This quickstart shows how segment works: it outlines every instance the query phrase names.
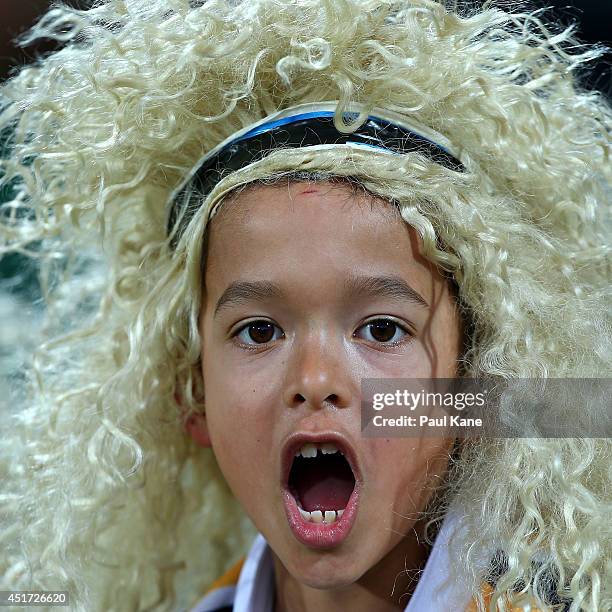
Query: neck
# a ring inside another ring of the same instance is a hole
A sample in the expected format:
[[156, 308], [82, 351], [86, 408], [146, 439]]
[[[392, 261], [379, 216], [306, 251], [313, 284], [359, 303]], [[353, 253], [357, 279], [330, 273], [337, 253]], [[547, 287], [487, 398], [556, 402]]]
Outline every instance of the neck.
[[418, 523], [386, 556], [355, 582], [346, 586], [324, 590], [311, 588], [299, 582], [289, 574], [277, 556], [273, 554], [275, 574], [275, 599], [274, 612], [333, 612], [346, 609], [356, 612], [370, 612], [375, 609], [379, 612], [394, 612], [405, 609], [417, 584], [419, 572], [424, 568], [432, 548], [416, 535], [423, 532], [423, 524]]

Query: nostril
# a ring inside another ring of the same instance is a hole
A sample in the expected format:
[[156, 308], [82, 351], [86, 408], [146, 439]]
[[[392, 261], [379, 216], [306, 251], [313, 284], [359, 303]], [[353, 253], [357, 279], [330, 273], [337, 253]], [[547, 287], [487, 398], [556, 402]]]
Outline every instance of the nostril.
[[336, 394], [331, 394], [323, 400], [319, 402], [313, 401], [308, 401], [304, 396], [300, 394], [296, 394], [295, 399], [295, 404], [297, 405], [306, 403], [316, 408], [325, 407], [326, 405], [337, 406], [339, 403], [339, 396]]

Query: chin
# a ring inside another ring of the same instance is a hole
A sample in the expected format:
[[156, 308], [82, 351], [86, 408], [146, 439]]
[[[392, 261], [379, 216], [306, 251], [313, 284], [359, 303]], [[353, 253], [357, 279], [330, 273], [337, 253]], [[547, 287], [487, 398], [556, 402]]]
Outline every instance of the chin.
[[349, 566], [343, 566], [340, 570], [337, 566], [337, 563], [330, 563], [323, 560], [307, 563], [303, 562], [297, 565], [294, 564], [291, 573], [296, 580], [307, 587], [323, 590], [338, 589], [350, 586], [360, 579], [364, 572], [360, 570], [352, 564]]
[[311, 588], [322, 590], [328, 590], [345, 588], [355, 583], [358, 578], [344, 578], [336, 576], [313, 576], [308, 578], [304, 578], [297, 576], [296, 578], [303, 584]]

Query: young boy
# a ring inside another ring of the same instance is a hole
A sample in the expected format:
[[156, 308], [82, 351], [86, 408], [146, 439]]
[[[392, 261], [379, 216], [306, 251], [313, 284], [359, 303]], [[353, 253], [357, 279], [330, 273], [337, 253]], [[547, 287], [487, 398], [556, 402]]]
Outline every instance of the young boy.
[[[447, 468], [452, 441], [442, 438], [363, 438], [361, 434], [360, 380], [364, 378], [455, 377], [461, 349], [461, 318], [446, 279], [420, 254], [418, 235], [382, 201], [369, 201], [345, 185], [298, 183], [249, 188], [228, 205], [227, 214], [212, 221], [206, 261], [205, 298], [200, 319], [206, 416], [191, 423], [190, 432], [204, 445], [211, 445], [230, 488], [268, 543], [274, 567], [256, 580], [253, 588], [275, 576], [275, 585], [264, 595], [270, 599], [276, 592], [276, 610], [396, 610], [413, 578], [399, 571], [404, 567], [418, 569], [428, 553], [413, 527]], [[259, 607], [251, 597], [251, 609], [271, 609], [268, 604]]]
[[[610, 608], [609, 441], [593, 438], [486, 437], [363, 435], [361, 383], [366, 379], [593, 378], [606, 376], [609, 360], [608, 275], [605, 209], [610, 197], [610, 105], [595, 93], [582, 90], [572, 71], [600, 53], [592, 48], [576, 54], [571, 28], [555, 33], [544, 26], [538, 13], [448, 8], [430, 0], [255, 0], [232, 2], [109, 0], [84, 11], [57, 6], [30, 33], [69, 41], [65, 47], [3, 84], [0, 128], [11, 132], [1, 182], [14, 190], [1, 211], [2, 250], [24, 251], [39, 259], [47, 312], [47, 338], [34, 357], [29, 400], [0, 446], [3, 479], [2, 589], [67, 590], [76, 610], [219, 610], [259, 611], [562, 609], [597, 611]], [[501, 404], [504, 422], [520, 422], [527, 409], [507, 396]], [[578, 406], [564, 406], [596, 419], [607, 407], [587, 401]]]

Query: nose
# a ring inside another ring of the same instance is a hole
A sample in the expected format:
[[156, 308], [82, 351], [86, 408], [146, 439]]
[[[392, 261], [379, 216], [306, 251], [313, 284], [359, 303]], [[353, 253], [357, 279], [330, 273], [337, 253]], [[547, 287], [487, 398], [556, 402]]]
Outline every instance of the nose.
[[292, 409], [304, 406], [316, 410], [329, 406], [344, 408], [350, 406], [355, 392], [347, 357], [340, 340], [334, 340], [331, 334], [319, 329], [311, 327], [308, 337], [301, 339], [297, 338], [291, 354], [286, 373], [286, 383], [283, 395], [284, 404]]

